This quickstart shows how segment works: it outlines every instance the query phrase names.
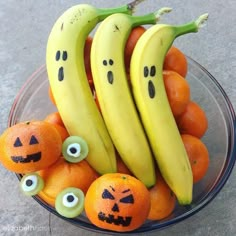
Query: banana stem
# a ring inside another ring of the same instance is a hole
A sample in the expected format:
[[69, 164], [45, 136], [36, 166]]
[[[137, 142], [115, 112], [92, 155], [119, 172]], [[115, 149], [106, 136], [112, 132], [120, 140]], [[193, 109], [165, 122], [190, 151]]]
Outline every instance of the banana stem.
[[162, 14], [168, 13], [173, 9], [166, 7], [164, 7], [153, 13], [145, 14], [147, 15], [136, 16], [132, 16], [131, 19], [132, 23], [132, 27], [135, 27], [140, 25], [151, 24], [156, 24], [160, 19]]
[[110, 15], [114, 14], [115, 13], [125, 13], [131, 15], [133, 13], [130, 9], [128, 5], [124, 5], [116, 8], [97, 8], [97, 9], [99, 20], [100, 21], [104, 20], [104, 19]]
[[146, 0], [134, 0], [132, 2], [122, 6], [115, 8], [99, 8], [97, 9], [99, 17], [99, 21], [101, 21], [105, 19], [108, 16], [114, 13], [125, 13], [131, 15], [132, 15], [135, 10], [135, 7], [142, 2]]
[[137, 5], [138, 5], [142, 2], [146, 0], [135, 0], [127, 4], [128, 8], [131, 12], [134, 12], [135, 9]]
[[208, 13], [204, 14], [198, 17], [198, 19], [189, 23], [182, 25], [179, 26], [175, 26], [176, 32], [176, 37], [177, 37], [181, 35], [193, 32], [194, 34], [194, 32], [198, 32], [200, 28], [204, 25], [208, 18]]

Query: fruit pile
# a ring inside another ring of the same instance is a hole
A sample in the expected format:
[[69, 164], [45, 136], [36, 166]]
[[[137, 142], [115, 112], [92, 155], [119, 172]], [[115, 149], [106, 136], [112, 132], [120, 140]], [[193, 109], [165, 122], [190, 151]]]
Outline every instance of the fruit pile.
[[[147, 220], [160, 220], [170, 215], [178, 204], [185, 205], [191, 204], [194, 185], [206, 175], [209, 164], [209, 156], [207, 148], [201, 139], [207, 130], [208, 124], [205, 112], [191, 97], [190, 87], [186, 78], [188, 68], [186, 56], [172, 44], [176, 37], [192, 32], [197, 32], [208, 16], [206, 13], [193, 22], [178, 26], [156, 23], [164, 13], [168, 13], [171, 8], [163, 8], [151, 14], [140, 16], [131, 15], [139, 0], [126, 5], [112, 9], [99, 9], [86, 4], [74, 5], [59, 17], [52, 29], [48, 39], [46, 62], [49, 81], [50, 82], [49, 95], [58, 111], [50, 114], [43, 120], [25, 121], [8, 128], [0, 137], [0, 160], [4, 167], [11, 171], [22, 174], [20, 185], [23, 192], [30, 196], [37, 195], [48, 204], [54, 207], [59, 214], [68, 218], [78, 217], [83, 211], [94, 226], [115, 231], [129, 231], [137, 229]], [[93, 38], [88, 35], [100, 21]], [[146, 28], [142, 25], [153, 25]]]

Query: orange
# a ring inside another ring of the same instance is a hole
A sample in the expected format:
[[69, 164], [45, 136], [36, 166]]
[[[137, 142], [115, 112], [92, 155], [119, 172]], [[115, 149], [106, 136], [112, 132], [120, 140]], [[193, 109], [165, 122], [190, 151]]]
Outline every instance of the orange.
[[196, 183], [202, 179], [206, 174], [208, 169], [210, 160], [209, 159], [209, 155], [208, 150], [204, 143], [198, 138], [191, 135], [184, 134], [183, 136], [182, 134], [182, 139], [187, 153], [189, 158], [192, 170], [193, 176], [193, 182]]
[[[84, 61], [86, 73], [88, 75], [92, 75], [91, 68], [91, 63], [90, 56], [91, 48], [93, 40], [94, 39], [91, 36], [87, 37], [87, 38], [85, 42], [84, 53]], [[89, 78], [91, 77], [89, 76], [88, 76]]]
[[94, 95], [93, 93], [95, 101], [97, 107], [100, 112], [101, 112], [101, 110], [99, 102], [98, 97], [95, 90], [94, 91]]
[[99, 103], [97, 94], [95, 88], [94, 83], [92, 77], [88, 79], [90, 88], [94, 98], [96, 104], [99, 111], [101, 112], [100, 105]]
[[32, 172], [46, 168], [54, 163], [60, 157], [62, 145], [62, 141], [59, 133], [55, 127], [51, 124], [47, 122], [43, 121], [29, 121], [27, 122], [22, 122], [15, 125], [6, 129], [0, 137], [0, 161], [4, 167], [11, 171], [18, 173], [25, 173]]
[[90, 186], [85, 197], [85, 211], [88, 218], [92, 223], [98, 227], [114, 231], [122, 232], [131, 231], [136, 229], [142, 225], [147, 218], [150, 208], [150, 196], [149, 192], [143, 183], [134, 177], [125, 174], [117, 173], [112, 173], [108, 174], [105, 174], [96, 179]]
[[138, 26], [134, 28], [133, 28], [127, 40], [125, 48], [124, 57], [126, 70], [129, 74], [129, 70], [131, 58], [134, 48], [138, 40], [141, 36], [146, 30], [143, 26]]
[[190, 87], [187, 81], [180, 75], [177, 72], [173, 71], [163, 71], [163, 77], [166, 91], [170, 105], [172, 112], [175, 117], [178, 116], [183, 113], [186, 108], [186, 107], [190, 100]]
[[65, 139], [70, 136], [66, 128], [65, 127], [63, 122], [60, 116], [59, 112], [52, 112], [54, 113], [50, 113], [44, 120], [54, 125], [54, 126], [60, 134], [62, 139], [62, 141], [63, 143]]
[[93, 80], [92, 75], [88, 74], [87, 77], [90, 88], [92, 93], [94, 93], [94, 89], [95, 91]]
[[54, 206], [56, 197], [63, 189], [70, 187], [75, 187], [80, 189], [86, 194], [87, 190], [90, 185], [98, 176], [94, 169], [88, 164], [86, 160], [82, 160], [81, 162], [77, 163], [70, 163], [66, 161], [62, 156], [55, 164], [44, 170], [39, 171], [38, 174], [43, 178], [44, 182], [44, 186], [43, 190], [39, 193], [39, 197], [43, 199], [47, 203], [52, 206]]
[[197, 137], [200, 138], [204, 135], [207, 130], [208, 126], [208, 120], [205, 112], [200, 106], [200, 105], [193, 101], [190, 101], [187, 106], [184, 112], [178, 117], [176, 119], [177, 124], [181, 134], [189, 134]]
[[48, 91], [48, 95], [50, 99], [50, 100], [52, 103], [52, 104], [56, 106], [56, 104], [52, 91], [51, 87], [49, 85]]
[[177, 48], [178, 47], [172, 46], [167, 53], [164, 62], [163, 69], [166, 70], [171, 70], [175, 71], [181, 75], [181, 76], [185, 78], [187, 73], [188, 67], [186, 56], [182, 53], [182, 51]]
[[66, 128], [61, 126], [57, 124], [54, 124], [55, 129], [56, 128], [60, 135], [62, 140], [63, 143], [67, 137], [68, 138], [70, 136]]
[[153, 220], [160, 220], [165, 218], [170, 215], [173, 211], [175, 207], [176, 201], [176, 197], [164, 180], [159, 171], [157, 171], [156, 176], [157, 176], [156, 183], [151, 189], [149, 189], [151, 201], [151, 208], [148, 217], [148, 219]]
[[117, 153], [116, 161], [117, 159], [117, 173], [121, 173], [125, 174], [132, 175], [131, 171], [130, 171], [121, 158]]
[[63, 127], [65, 127], [60, 115], [58, 111], [48, 114], [44, 120], [48, 122], [53, 124], [57, 124]]

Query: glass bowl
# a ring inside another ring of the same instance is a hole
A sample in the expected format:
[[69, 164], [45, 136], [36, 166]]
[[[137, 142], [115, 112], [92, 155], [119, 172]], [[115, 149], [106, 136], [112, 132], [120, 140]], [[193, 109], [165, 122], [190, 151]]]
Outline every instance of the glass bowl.
[[[235, 147], [235, 114], [232, 106], [225, 92], [215, 78], [205, 69], [199, 64], [191, 58], [187, 57], [189, 67], [187, 77], [191, 90], [191, 96], [192, 100], [197, 102], [205, 110], [209, 123], [209, 127], [206, 133], [202, 139], [209, 151], [210, 157], [210, 165], [206, 176], [198, 183], [194, 185], [192, 205], [186, 206], [181, 206], [177, 205], [173, 213], [168, 217], [159, 221], [147, 221], [138, 229], [128, 234], [135, 234], [143, 232], [148, 232], [162, 229], [166, 227], [177, 223], [195, 214], [213, 200], [225, 184], [230, 175], [235, 163], [236, 152]], [[56, 111], [55, 106], [49, 101], [48, 90], [49, 86], [45, 64], [35, 72], [27, 81], [20, 91], [15, 100], [10, 112], [8, 125], [11, 126], [21, 121], [36, 119], [43, 119], [51, 112]], [[45, 208], [56, 215], [77, 226], [85, 229], [105, 234], [111, 232], [100, 229], [90, 223], [84, 213], [77, 218], [71, 219], [64, 218], [57, 213], [55, 209], [36, 196], [33, 198]], [[112, 232], [113, 235], [117, 233]]]

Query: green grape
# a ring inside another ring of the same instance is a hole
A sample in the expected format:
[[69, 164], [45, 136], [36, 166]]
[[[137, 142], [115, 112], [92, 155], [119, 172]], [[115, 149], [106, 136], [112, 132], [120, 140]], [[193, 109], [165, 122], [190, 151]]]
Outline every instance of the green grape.
[[70, 136], [63, 142], [62, 149], [62, 153], [64, 157], [68, 162], [75, 163], [79, 162], [87, 157], [89, 149], [88, 150], [88, 146], [85, 140], [82, 138], [78, 136]]
[[56, 211], [61, 215], [67, 218], [74, 218], [80, 215], [82, 212], [84, 208], [84, 195], [83, 191], [77, 188], [69, 187], [71, 188], [67, 188], [60, 192], [56, 198], [55, 205]]
[[20, 187], [24, 194], [28, 196], [33, 196], [37, 194], [43, 189], [44, 185], [44, 181], [41, 176], [40, 176], [36, 173], [32, 173], [24, 175], [20, 182]]

